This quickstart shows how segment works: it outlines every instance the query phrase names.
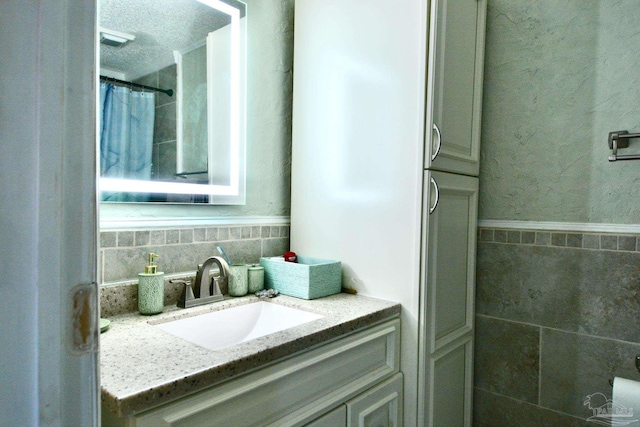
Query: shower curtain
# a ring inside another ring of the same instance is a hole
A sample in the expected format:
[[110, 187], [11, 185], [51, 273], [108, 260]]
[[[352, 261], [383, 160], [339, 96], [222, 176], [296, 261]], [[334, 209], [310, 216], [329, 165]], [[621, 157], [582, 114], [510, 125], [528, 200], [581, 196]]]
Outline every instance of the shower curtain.
[[[128, 88], [102, 83], [100, 87], [101, 105], [100, 162], [100, 171], [101, 177], [146, 180], [151, 179], [152, 153], [155, 106], [155, 93], [137, 92]], [[148, 195], [138, 195], [131, 193], [103, 193], [101, 197], [102, 201], [148, 201]]]

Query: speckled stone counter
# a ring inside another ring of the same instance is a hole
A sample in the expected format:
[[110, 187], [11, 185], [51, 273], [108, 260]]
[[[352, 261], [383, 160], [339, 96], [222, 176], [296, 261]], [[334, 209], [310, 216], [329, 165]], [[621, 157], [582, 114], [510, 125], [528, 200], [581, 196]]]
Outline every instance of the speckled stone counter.
[[163, 322], [258, 301], [256, 296], [234, 298], [200, 307], [185, 309], [166, 307], [164, 313], [153, 316], [131, 314], [112, 317], [109, 329], [101, 335], [101, 378], [103, 410], [108, 410], [120, 417], [134, 414], [193, 393], [326, 342], [399, 315], [400, 304], [361, 296], [345, 294], [338, 294], [314, 300], [304, 300], [282, 295], [267, 301], [322, 314], [323, 318], [217, 351], [209, 350], [173, 336], [151, 325]]

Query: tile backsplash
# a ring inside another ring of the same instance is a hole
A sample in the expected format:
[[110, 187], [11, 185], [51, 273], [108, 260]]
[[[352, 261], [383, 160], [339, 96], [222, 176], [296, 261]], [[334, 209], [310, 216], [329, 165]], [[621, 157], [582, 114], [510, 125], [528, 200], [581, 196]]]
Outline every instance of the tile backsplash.
[[204, 227], [187, 227], [159, 229], [108, 230], [100, 232], [100, 250], [99, 254], [101, 295], [101, 316], [105, 317], [137, 310], [137, 281], [138, 273], [144, 272], [148, 254], [152, 252], [160, 255], [157, 260], [158, 270], [165, 272], [165, 304], [175, 304], [184, 285], [170, 283], [168, 279], [188, 278], [194, 275], [198, 265], [211, 256], [218, 255], [217, 246], [223, 247], [233, 263], [258, 263], [261, 256], [278, 256], [289, 250], [289, 225], [276, 225], [252, 224]]
[[478, 231], [478, 242], [490, 242], [523, 245], [548, 246], [600, 250], [623, 251], [640, 252], [640, 236], [625, 234], [601, 233], [589, 233], [533, 230], [517, 230], [497, 229], [481, 227]]

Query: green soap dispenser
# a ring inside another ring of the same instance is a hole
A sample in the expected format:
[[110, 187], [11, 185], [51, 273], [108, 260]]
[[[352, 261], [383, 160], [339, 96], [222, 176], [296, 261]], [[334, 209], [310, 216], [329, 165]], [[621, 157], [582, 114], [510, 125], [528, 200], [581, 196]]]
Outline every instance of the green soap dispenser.
[[157, 265], [154, 264], [154, 260], [160, 256], [154, 253], [149, 253], [148, 260], [148, 264], [145, 268], [145, 272], [138, 275], [139, 279], [138, 286], [138, 308], [140, 313], [146, 315], [156, 314], [162, 312], [164, 305], [164, 272], [157, 272]]

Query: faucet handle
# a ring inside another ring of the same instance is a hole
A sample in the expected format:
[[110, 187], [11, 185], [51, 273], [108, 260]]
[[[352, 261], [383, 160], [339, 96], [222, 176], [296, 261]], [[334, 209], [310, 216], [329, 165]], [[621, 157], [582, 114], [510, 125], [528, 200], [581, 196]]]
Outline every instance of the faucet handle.
[[170, 280], [170, 283], [180, 283], [184, 284], [184, 288], [177, 304], [180, 307], [185, 308], [188, 301], [195, 300], [195, 296], [193, 292], [192, 283], [190, 280]]
[[214, 277], [212, 283], [212, 295], [223, 295], [228, 294], [228, 275], [220, 275]]
[[195, 299], [195, 297], [193, 291], [192, 285], [189, 281], [188, 283], [185, 283], [184, 292], [186, 301]]

